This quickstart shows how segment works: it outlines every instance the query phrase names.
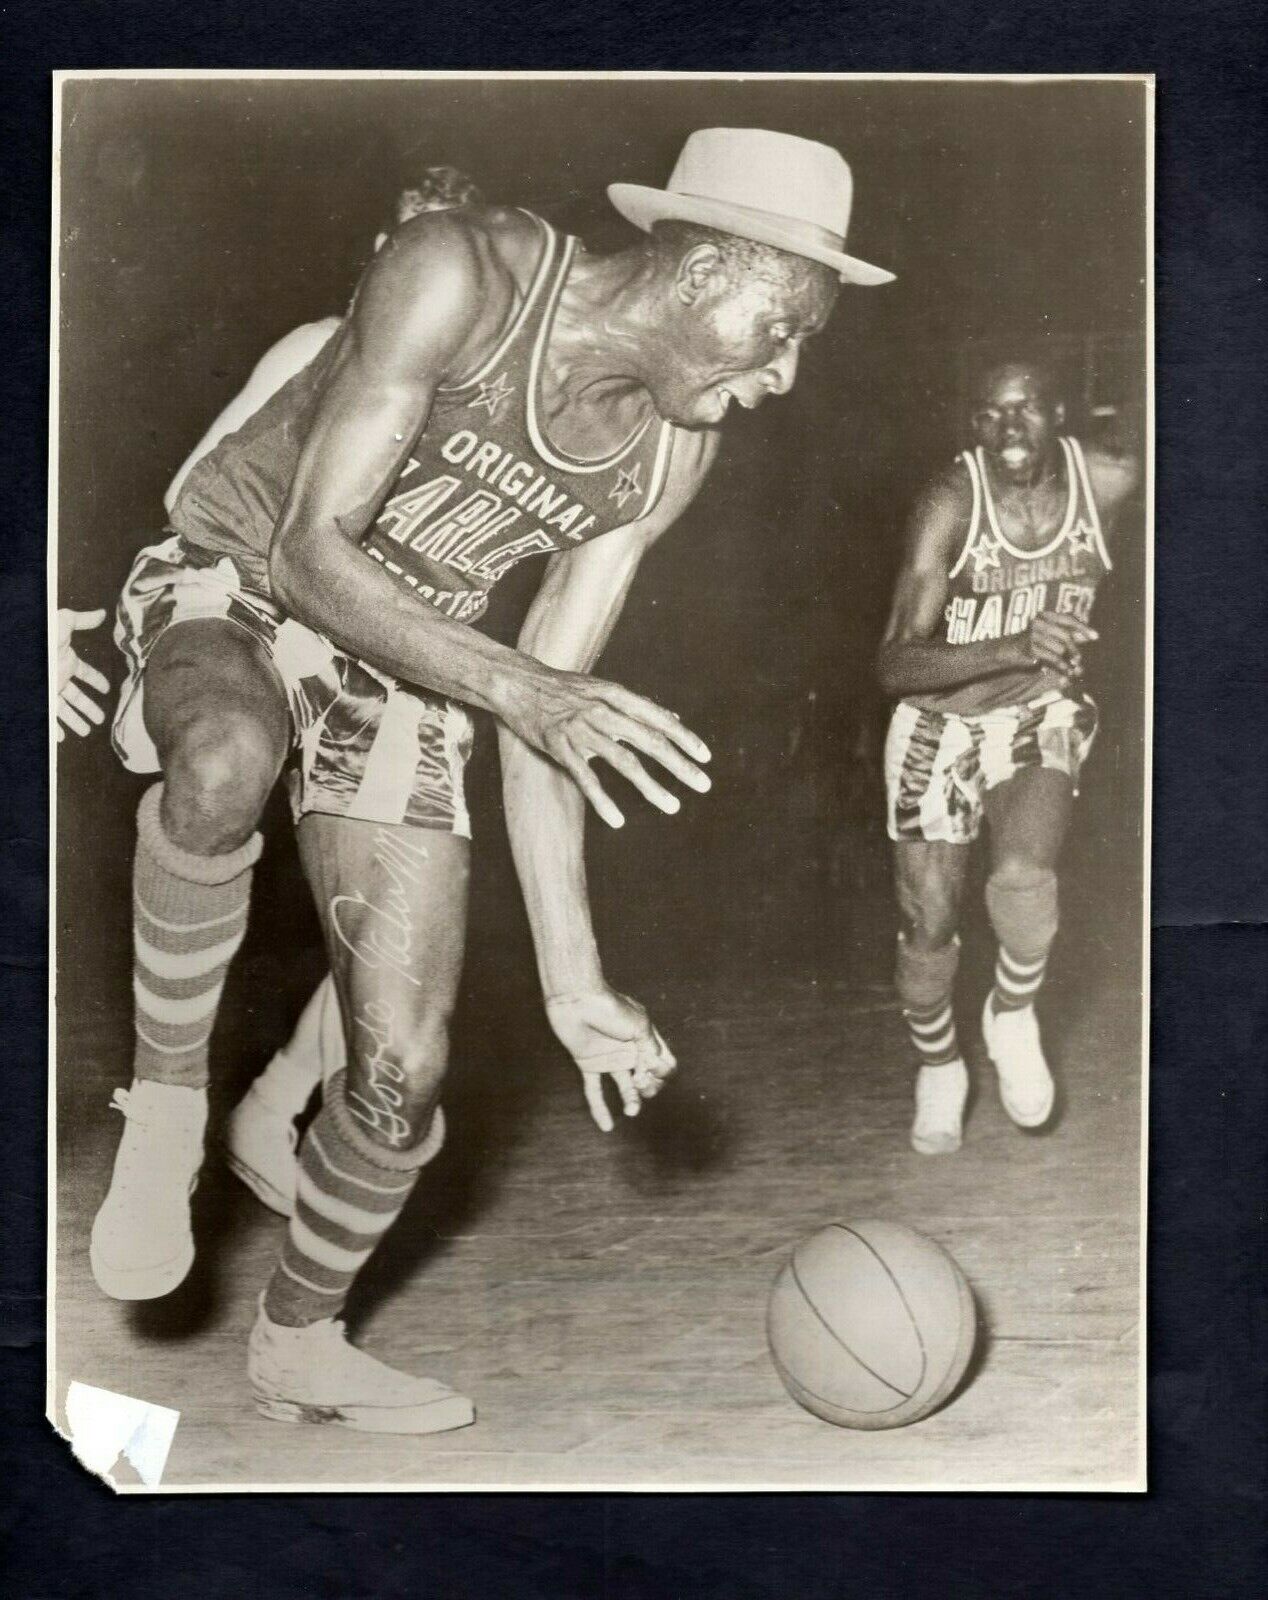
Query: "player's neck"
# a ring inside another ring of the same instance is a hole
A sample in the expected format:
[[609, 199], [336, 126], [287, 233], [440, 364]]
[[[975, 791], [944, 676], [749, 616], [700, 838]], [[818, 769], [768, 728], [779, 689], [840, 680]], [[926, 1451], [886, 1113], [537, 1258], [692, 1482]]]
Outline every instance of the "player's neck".
[[1024, 498], [1038, 494], [1043, 494], [1059, 486], [1062, 478], [1062, 462], [1059, 452], [1054, 448], [1041, 457], [1030, 474], [1022, 479], [1002, 474], [994, 465], [988, 455], [983, 455], [990, 478], [991, 491], [998, 497]]
[[547, 349], [547, 376], [559, 409], [579, 405], [621, 409], [647, 404], [647, 377], [658, 359], [660, 337], [650, 291], [654, 277], [647, 256], [633, 249], [607, 258], [578, 255], [559, 299]]

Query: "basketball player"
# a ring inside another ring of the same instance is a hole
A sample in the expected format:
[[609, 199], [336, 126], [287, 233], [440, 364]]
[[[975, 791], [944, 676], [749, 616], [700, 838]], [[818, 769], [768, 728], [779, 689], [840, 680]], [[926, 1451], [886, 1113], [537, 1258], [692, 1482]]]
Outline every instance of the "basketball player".
[[1021, 1127], [1039, 1128], [1051, 1115], [1055, 1088], [1041, 1045], [1034, 1007], [1058, 924], [1057, 865], [1083, 763], [1096, 733], [1097, 708], [1080, 686], [1086, 649], [1098, 636], [1090, 621], [1098, 587], [1111, 568], [1108, 540], [1115, 514], [1138, 481], [1134, 462], [1061, 436], [1064, 408], [1042, 366], [1012, 361], [985, 374], [971, 419], [976, 446], [928, 488], [916, 507], [878, 667], [885, 693], [899, 698], [886, 741], [885, 770], [900, 919], [896, 985], [919, 1063], [912, 1144], [922, 1154], [957, 1150], [968, 1081], [952, 1013], [961, 899], [969, 851], [985, 820], [988, 836], [987, 911], [999, 944], [995, 980], [983, 1013], [983, 1032], [1007, 1114]]
[[[590, 765], [601, 757], [665, 813], [681, 803], [650, 766], [702, 793], [709, 750], [670, 711], [590, 675], [644, 554], [693, 499], [716, 456], [718, 427], [732, 402], [749, 408], [792, 388], [803, 342], [826, 322], [840, 282], [881, 283], [890, 276], [845, 254], [851, 174], [835, 150], [767, 130], [712, 129], [691, 136], [666, 191], [616, 184], [610, 198], [648, 237], [636, 248], [598, 260], [524, 210], [470, 208], [416, 218], [395, 233], [367, 269], [348, 317], [315, 359], [189, 471], [172, 513], [173, 536], [139, 555], [120, 604], [130, 672], [114, 727], [118, 749], [132, 769], [163, 774], [140, 804], [135, 871], [137, 1044], [133, 1087], [115, 1096], [126, 1122], [109, 1192], [93, 1227], [91, 1259], [100, 1286], [119, 1298], [151, 1298], [176, 1287], [193, 1261], [187, 1199], [201, 1164], [210, 1033], [226, 968], [242, 938], [264, 801], [284, 765], [338, 991], [348, 1055], [301, 1147], [297, 1206], [250, 1338], [249, 1369], [257, 1407], [269, 1417], [420, 1434], [471, 1422], [472, 1402], [435, 1382], [396, 1372], [349, 1345], [338, 1317], [353, 1282], [444, 1139], [439, 1099], [464, 939], [469, 832], [461, 782], [471, 728], [460, 701], [488, 709], [500, 722], [507, 817], [551, 1025], [580, 1068], [592, 1117], [611, 1128], [602, 1082], [611, 1078], [628, 1114], [659, 1088], [675, 1061], [640, 1006], [610, 988], [602, 971], [587, 904], [582, 844], [586, 802], [612, 827], [624, 819]], [[514, 651], [474, 629], [493, 585], [517, 560], [545, 555], [547, 572]]]

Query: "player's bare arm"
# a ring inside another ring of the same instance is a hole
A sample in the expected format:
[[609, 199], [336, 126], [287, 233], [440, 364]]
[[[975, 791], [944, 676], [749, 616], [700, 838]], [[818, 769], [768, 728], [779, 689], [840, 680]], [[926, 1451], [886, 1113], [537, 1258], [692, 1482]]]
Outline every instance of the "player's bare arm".
[[671, 747], [692, 760], [704, 760], [703, 746], [668, 713], [615, 685], [555, 670], [452, 621], [404, 590], [357, 548], [425, 426], [438, 385], [469, 370], [502, 324], [517, 290], [500, 245], [482, 225], [442, 216], [420, 220], [377, 258], [367, 275], [340, 344], [273, 539], [269, 577], [278, 600], [292, 615], [391, 675], [490, 711], [529, 744], [577, 775], [579, 761], [604, 753], [614, 738], [658, 760]]
[[1095, 631], [1071, 616], [1042, 612], [1023, 633], [954, 646], [936, 638], [949, 594], [948, 574], [964, 541], [971, 510], [971, 486], [960, 467], [935, 483], [918, 501], [909, 526], [906, 552], [896, 585], [894, 602], [878, 654], [877, 671], [882, 688], [893, 698], [954, 687], [1006, 672], [1047, 666], [1069, 677], [1081, 672], [1081, 646], [1097, 638]]
[[1133, 454], [1112, 452], [1102, 448], [1086, 447], [1084, 453], [1090, 481], [1105, 535], [1110, 539], [1117, 530], [1119, 512], [1139, 489], [1142, 477], [1140, 463]]
[[[500, 733], [508, 829], [533, 933], [541, 982], [552, 1027], [583, 1073], [587, 1101], [596, 1124], [606, 1132], [614, 1125], [601, 1091], [604, 1074], [614, 1078], [627, 1115], [636, 1114], [641, 1098], [652, 1097], [676, 1063], [640, 1004], [610, 987], [604, 976], [591, 921], [585, 873], [583, 783], [594, 787], [586, 796], [605, 819], [619, 826], [622, 815], [583, 759], [574, 785], [554, 763], [546, 762], [504, 727]], [[717, 455], [715, 434], [679, 434], [672, 473], [662, 501], [652, 516], [553, 560], [520, 634], [520, 647], [553, 667], [586, 673], [595, 665], [616, 623], [643, 555], [691, 502]], [[614, 735], [598, 754], [630, 779], [652, 803], [671, 815], [680, 808], [677, 797], [646, 774]], [[669, 746], [660, 752], [662, 765], [700, 793], [710, 784]]]

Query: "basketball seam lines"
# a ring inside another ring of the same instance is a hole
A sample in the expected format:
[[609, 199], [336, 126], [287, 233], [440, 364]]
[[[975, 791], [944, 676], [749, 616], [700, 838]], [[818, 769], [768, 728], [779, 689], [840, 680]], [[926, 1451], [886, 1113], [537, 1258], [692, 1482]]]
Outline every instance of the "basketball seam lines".
[[[899, 1396], [902, 1401], [909, 1400], [912, 1396], [879, 1374], [852, 1349], [840, 1336], [823, 1315], [807, 1291], [798, 1271], [795, 1253], [790, 1262], [793, 1279], [807, 1304], [823, 1327], [845, 1352], [851, 1356], [859, 1365], [879, 1382]], [[828, 1402], [836, 1405], [840, 1402]]]
[[[778, 1373], [788, 1386], [831, 1407], [836, 1410], [861, 1416], [876, 1417], [884, 1417], [891, 1411], [897, 1409], [912, 1396], [903, 1396], [891, 1406], [873, 1411], [862, 1411], [857, 1407], [844, 1405], [840, 1400], [822, 1394], [812, 1388], [782, 1363], [772, 1349], [771, 1358]], [[883, 1384], [887, 1381], [880, 1379]]]
[[920, 1350], [921, 1362], [921, 1373], [912, 1394], [918, 1393], [928, 1371], [928, 1356], [919, 1324], [905, 1295], [898, 1281], [886, 1262], [867, 1240], [850, 1227], [834, 1222], [833, 1227], [856, 1238], [870, 1253], [888, 1276], [908, 1316]]

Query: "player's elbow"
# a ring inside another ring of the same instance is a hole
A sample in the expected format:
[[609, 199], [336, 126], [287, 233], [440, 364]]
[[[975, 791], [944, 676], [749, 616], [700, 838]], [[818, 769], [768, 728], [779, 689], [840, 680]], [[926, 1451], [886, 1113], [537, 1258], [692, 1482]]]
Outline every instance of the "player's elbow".
[[306, 622], [316, 621], [312, 614], [312, 604], [316, 588], [312, 580], [311, 565], [296, 548], [296, 538], [281, 527], [273, 540], [269, 551], [268, 574], [272, 597], [282, 610], [297, 621]]
[[889, 698], [895, 698], [903, 692], [901, 669], [900, 647], [898, 641], [888, 638], [880, 644], [875, 661], [875, 673], [876, 679], [884, 695]]

